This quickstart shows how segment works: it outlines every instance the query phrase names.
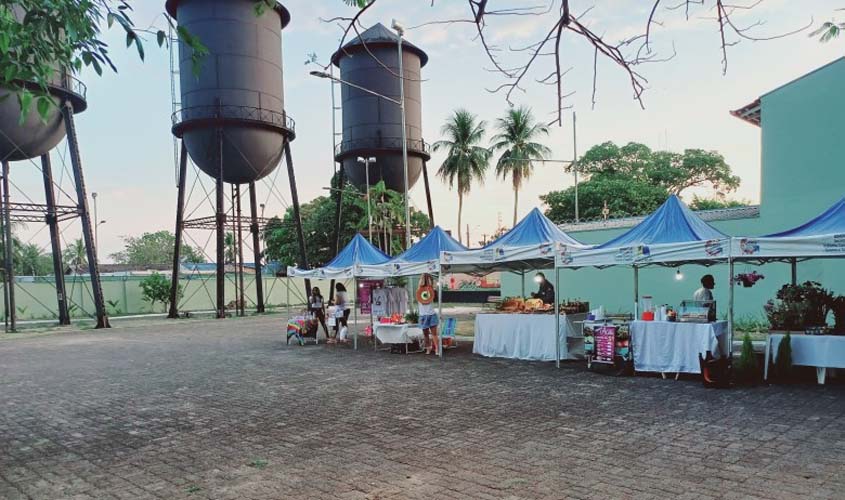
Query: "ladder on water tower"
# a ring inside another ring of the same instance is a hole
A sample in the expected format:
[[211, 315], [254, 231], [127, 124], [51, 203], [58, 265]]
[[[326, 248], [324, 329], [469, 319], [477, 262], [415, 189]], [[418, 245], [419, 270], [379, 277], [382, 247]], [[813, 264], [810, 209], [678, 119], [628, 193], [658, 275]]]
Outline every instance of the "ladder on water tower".
[[[179, 42], [178, 35], [174, 30], [172, 24], [168, 22], [168, 42], [169, 58], [172, 113], [176, 113], [181, 108], [179, 82], [180, 75], [178, 51]], [[174, 176], [177, 187], [179, 183], [179, 157], [180, 147], [179, 140], [174, 134], [173, 141]]]
[[333, 146], [332, 153], [332, 159], [334, 167], [334, 173], [337, 174], [338, 170], [338, 163], [334, 160], [338, 144], [342, 142], [342, 129], [338, 131], [338, 124], [342, 124], [342, 114], [340, 122], [337, 117], [339, 112], [341, 112], [341, 108], [336, 98], [336, 87], [339, 91], [342, 84], [333, 78], [333, 64], [330, 63], [329, 72], [332, 77], [330, 80], [331, 84], [332, 119], [332, 133], [333, 131], [332, 142]]

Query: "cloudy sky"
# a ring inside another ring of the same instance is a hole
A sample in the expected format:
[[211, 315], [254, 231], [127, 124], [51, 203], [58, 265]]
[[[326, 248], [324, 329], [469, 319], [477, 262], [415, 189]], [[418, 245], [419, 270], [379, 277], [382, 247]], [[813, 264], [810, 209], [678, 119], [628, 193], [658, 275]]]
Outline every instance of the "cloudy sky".
[[[801, 33], [787, 38], [761, 42], [744, 41], [728, 49], [727, 75], [722, 74], [718, 29], [711, 11], [696, 9], [687, 21], [682, 10], [661, 10], [657, 13], [661, 25], [653, 27], [654, 49], [662, 55], [676, 54], [671, 61], [640, 66], [649, 86], [643, 96], [645, 111], [634, 100], [625, 75], [608, 60], [598, 59], [596, 105], [592, 107], [593, 51], [583, 40], [567, 34], [561, 46], [564, 68], [572, 67], [565, 80], [565, 88], [576, 93], [566, 101], [578, 114], [578, 151], [608, 140], [620, 143], [635, 141], [660, 149], [702, 148], [720, 151], [743, 181], [734, 197], [754, 201], [760, 197], [760, 130], [729, 115], [729, 111], [753, 101], [756, 97], [845, 54], [845, 39], [823, 45]], [[144, 62], [139, 61], [135, 51], [123, 49], [123, 35], [114, 30], [108, 37], [119, 73], [98, 78], [89, 72], [82, 75], [88, 86], [89, 109], [77, 119], [89, 191], [98, 191], [99, 219], [108, 221], [100, 227], [100, 253], [104, 258], [122, 248], [122, 236], [173, 228], [176, 195], [170, 118], [171, 108], [168, 51], [154, 49], [152, 39]], [[340, 35], [339, 25], [321, 20], [352, 13], [341, 0], [291, 0], [285, 3], [293, 18], [284, 35], [286, 109], [297, 123], [297, 140], [292, 144], [302, 202], [323, 194], [332, 171], [330, 89], [327, 82], [308, 76], [307, 54], [314, 53], [324, 62], [336, 48]], [[431, 56], [423, 76], [423, 129], [427, 142], [434, 142], [445, 119], [458, 107], [468, 108], [490, 124], [508, 108], [503, 95], [485, 91], [501, 84], [469, 24], [435, 24], [408, 30], [407, 37]], [[572, 0], [573, 7], [579, 14], [592, 6], [581, 21], [611, 42], [643, 32], [650, 2], [638, 0], [590, 1]], [[753, 32], [761, 37], [830, 19], [836, 6], [831, 0], [806, 0], [799, 11], [786, 0], [766, 0], [750, 12], [736, 13], [735, 21], [742, 25], [763, 21]], [[492, 171], [484, 186], [475, 186], [464, 206], [464, 222], [469, 224], [473, 242], [496, 229], [499, 216], [508, 225], [512, 211], [513, 195], [509, 184], [494, 177]], [[438, 20], [468, 18], [467, 2], [451, 0], [387, 0], [381, 0], [362, 18], [365, 25], [399, 19], [408, 27]], [[488, 38], [504, 49], [503, 60], [515, 64], [525, 57], [508, 55], [506, 48], [523, 46], [538, 39], [554, 23], [550, 16], [499, 17], [490, 20]], [[520, 194], [520, 216], [539, 204], [538, 195], [572, 185], [571, 176], [551, 164], [538, 167]], [[541, 61], [522, 91], [512, 96], [515, 103], [531, 106], [539, 118], [551, 120], [555, 97], [552, 89], [534, 82], [552, 70], [549, 61]], [[432, 187], [437, 223], [454, 230], [458, 197], [436, 178]], [[547, 143], [556, 159], [572, 159], [573, 149], [571, 111], [566, 114], [563, 127], [553, 127]], [[12, 181], [34, 198], [41, 198], [38, 172], [22, 164], [12, 170]], [[280, 213], [289, 200], [286, 176], [277, 177], [278, 195], [261, 185], [268, 215]], [[163, 2], [136, 2], [136, 24], [163, 26]], [[47, 232], [32, 224], [24, 232], [25, 239], [47, 245]], [[422, 182], [410, 192], [413, 205], [425, 209]], [[544, 0], [500, 0], [492, 5], [534, 6]], [[194, 243], [204, 244], [208, 234], [193, 234]], [[443, 158], [435, 154], [430, 165], [434, 172]]]

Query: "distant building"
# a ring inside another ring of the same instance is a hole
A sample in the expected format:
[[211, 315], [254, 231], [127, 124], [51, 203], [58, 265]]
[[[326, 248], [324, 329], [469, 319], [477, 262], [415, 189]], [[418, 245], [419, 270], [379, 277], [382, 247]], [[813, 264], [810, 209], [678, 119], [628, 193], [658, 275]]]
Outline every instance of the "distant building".
[[[759, 206], [705, 212], [701, 214], [711, 225], [728, 234], [756, 236], [789, 229], [816, 216], [845, 195], [845, 57], [832, 62], [773, 90], [730, 114], [761, 128], [761, 189]], [[610, 311], [633, 310], [633, 274], [630, 268], [562, 270], [558, 298], [586, 299], [595, 306], [602, 304]], [[727, 311], [728, 267], [723, 265], [708, 269], [701, 266], [682, 266], [684, 280], [675, 280], [675, 268], [645, 268], [640, 271], [640, 294], [653, 296], [656, 304], [678, 305], [679, 301], [691, 297], [701, 275], [711, 273], [717, 280], [716, 296], [720, 315]], [[762, 305], [774, 295], [780, 286], [790, 281], [790, 267], [785, 264], [772, 263], [758, 269], [766, 278], [752, 288], [737, 288], [735, 300], [736, 318], [764, 319]], [[816, 260], [798, 264], [798, 282], [813, 280], [838, 294], [845, 294], [845, 262], [838, 260]], [[586, 243], [601, 243], [609, 240], [639, 222], [641, 217], [562, 225], [564, 230]], [[520, 274], [502, 274], [502, 295], [519, 295], [523, 288]], [[530, 279], [533, 274], [526, 273], [524, 288], [527, 294], [537, 286]], [[750, 271], [754, 266], [737, 264], [735, 272]]]

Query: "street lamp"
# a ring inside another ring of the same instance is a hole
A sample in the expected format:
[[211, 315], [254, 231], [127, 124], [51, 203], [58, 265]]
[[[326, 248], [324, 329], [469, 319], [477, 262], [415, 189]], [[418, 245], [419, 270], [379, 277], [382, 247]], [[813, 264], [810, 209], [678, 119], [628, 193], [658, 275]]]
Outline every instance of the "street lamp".
[[367, 157], [369, 158], [357, 157], [357, 162], [365, 164], [365, 170], [366, 182], [365, 180], [366, 192], [367, 211], [368, 219], [368, 238], [371, 244], [372, 242], [372, 221], [370, 199], [369, 170], [370, 163], [376, 163], [376, 157]]
[[100, 225], [105, 223], [105, 220], [101, 221], [99, 220], [98, 215], [97, 201], [98, 193], [93, 191], [91, 194], [93, 200], [94, 222], [94, 244], [95, 252], [97, 255], [97, 260], [99, 260], [98, 234], [98, 229]]
[[310, 71], [309, 74], [319, 78], [329, 79], [383, 99], [398, 105], [400, 109], [402, 133], [403, 172], [405, 193], [404, 199], [405, 205], [406, 249], [410, 247], [411, 243], [411, 236], [409, 192], [406, 116], [404, 102], [404, 80], [402, 50], [402, 36], [404, 33], [404, 27], [394, 19], [392, 26], [395, 31], [399, 34], [398, 51], [400, 83], [400, 99], [398, 100], [392, 98], [376, 92], [354, 83], [342, 79], [324, 71]]

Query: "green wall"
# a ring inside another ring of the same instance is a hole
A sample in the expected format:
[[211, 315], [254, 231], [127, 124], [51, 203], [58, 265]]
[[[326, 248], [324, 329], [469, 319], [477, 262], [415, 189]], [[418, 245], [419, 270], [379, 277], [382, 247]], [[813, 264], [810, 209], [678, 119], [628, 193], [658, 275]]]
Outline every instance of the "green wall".
[[[761, 235], [788, 229], [813, 218], [845, 195], [845, 57], [761, 97], [762, 125], [761, 210], [759, 218], [714, 222], [713, 226], [730, 235]], [[588, 300], [593, 308], [603, 304], [608, 311], [631, 311], [633, 306], [633, 271], [629, 268], [618, 267], [605, 269], [561, 270], [557, 297]], [[674, 268], [645, 268], [640, 270], [640, 295], [653, 295], [656, 304], [678, 305], [681, 300], [691, 297], [703, 274], [713, 274], [717, 282], [715, 293], [720, 315], [727, 312], [729, 276], [727, 264], [708, 268], [690, 265], [680, 267], [685, 279], [677, 282]], [[773, 263], [758, 267], [736, 263], [736, 273], [758, 269], [766, 278], [752, 288], [736, 287], [735, 308], [737, 318], [752, 316], [763, 318], [763, 305], [781, 285], [790, 281], [790, 265]], [[816, 260], [798, 264], [798, 281], [814, 280], [838, 294], [845, 294], [845, 260]], [[574, 237], [587, 243], [604, 243], [628, 229], [571, 232]], [[520, 295], [520, 275], [502, 273], [502, 295]], [[536, 291], [530, 272], [526, 277], [526, 292]], [[546, 277], [553, 279], [554, 271], [545, 270]]]

